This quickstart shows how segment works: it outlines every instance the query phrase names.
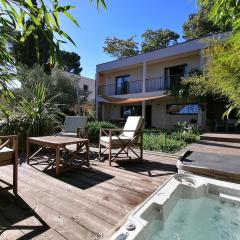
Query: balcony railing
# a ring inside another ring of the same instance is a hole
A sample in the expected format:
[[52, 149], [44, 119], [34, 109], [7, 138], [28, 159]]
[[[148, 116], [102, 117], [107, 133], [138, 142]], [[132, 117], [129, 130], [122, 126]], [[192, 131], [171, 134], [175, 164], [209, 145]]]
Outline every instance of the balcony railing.
[[166, 89], [166, 87], [164, 85], [164, 78], [160, 77], [156, 77], [158, 78], [152, 78], [146, 79], [145, 86], [145, 91], [147, 92], [160, 91]]
[[112, 95], [121, 95], [135, 93], [141, 93], [142, 91], [142, 80], [137, 80], [135, 81], [131, 81], [125, 82], [121, 84], [111, 84], [100, 86], [99, 87], [99, 95], [111, 96]]
[[[141, 93], [143, 89], [143, 81], [141, 80], [137, 80], [135, 81], [131, 81], [125, 82], [121, 84], [115, 85], [117, 84], [111, 84], [99, 86], [98, 92], [100, 97], [101, 96], [105, 96], [120, 95], [137, 93]], [[145, 86], [145, 91], [147, 92], [151, 92], [165, 90], [169, 88], [165, 85], [164, 78], [162, 77], [155, 77], [157, 78], [152, 78], [146, 79]]]

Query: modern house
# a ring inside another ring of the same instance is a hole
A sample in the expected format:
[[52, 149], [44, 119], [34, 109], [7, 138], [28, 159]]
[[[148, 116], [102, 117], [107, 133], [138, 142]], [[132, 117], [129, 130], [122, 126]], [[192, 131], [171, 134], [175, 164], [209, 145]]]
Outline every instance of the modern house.
[[165, 128], [170, 128], [180, 122], [196, 122], [201, 126], [205, 126], [207, 117], [207, 102], [201, 102], [197, 99], [182, 99], [171, 94], [173, 89], [177, 87], [183, 76], [194, 70], [199, 70], [203, 69], [206, 59], [203, 55], [203, 49], [209, 45], [209, 39], [215, 38], [222, 39], [226, 38], [226, 33], [224, 33], [184, 42], [173, 46], [135, 56], [105, 63], [96, 66], [96, 102], [97, 118], [100, 120], [113, 120], [124, 119], [130, 115], [141, 115], [145, 117], [146, 127]]

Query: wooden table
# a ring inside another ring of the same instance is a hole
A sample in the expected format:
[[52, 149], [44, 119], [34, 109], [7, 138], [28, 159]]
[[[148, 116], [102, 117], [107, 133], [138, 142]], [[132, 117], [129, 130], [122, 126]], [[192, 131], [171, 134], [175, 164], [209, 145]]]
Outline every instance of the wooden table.
[[[30, 164], [30, 159], [31, 159], [39, 153], [43, 148], [52, 149], [55, 153], [56, 175], [60, 177], [60, 150], [65, 150], [69, 152], [71, 152], [72, 156], [70, 160], [72, 160], [76, 159], [77, 155], [84, 149], [86, 150], [86, 159], [82, 160], [82, 164], [80, 165], [85, 165], [88, 167], [90, 166], [89, 161], [89, 140], [87, 139], [77, 138], [73, 137], [51, 136], [45, 136], [43, 137], [29, 137], [27, 140], [27, 163]], [[30, 148], [32, 144], [36, 144], [36, 145], [40, 146], [40, 148], [30, 156]], [[76, 144], [76, 151], [70, 151], [65, 147], [68, 145], [73, 145], [71, 144]]]

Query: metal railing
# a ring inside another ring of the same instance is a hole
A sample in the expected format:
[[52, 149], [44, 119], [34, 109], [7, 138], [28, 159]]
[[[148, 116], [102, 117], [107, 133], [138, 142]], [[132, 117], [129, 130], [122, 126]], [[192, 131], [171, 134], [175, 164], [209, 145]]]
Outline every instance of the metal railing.
[[[99, 96], [105, 96], [122, 95], [136, 93], [141, 93], [143, 89], [143, 81], [141, 80], [135, 80], [133, 81], [128, 81], [118, 85], [116, 84], [111, 84], [99, 86], [98, 91]], [[150, 78], [146, 79], [145, 86], [145, 91], [147, 92], [151, 92], [165, 90], [169, 90], [171, 87], [178, 86], [181, 80], [182, 76], [183, 75], [177, 74], [175, 75], [171, 75], [167, 77], [167, 79], [161, 76], [160, 77]]]
[[130, 81], [120, 84], [111, 84], [99, 86], [98, 92], [100, 96], [102, 96], [121, 95], [135, 93], [141, 93], [142, 91], [142, 85], [143, 81], [141, 80], [136, 80], [134, 81]]
[[157, 78], [152, 78], [146, 79], [145, 86], [145, 91], [147, 92], [160, 91], [165, 89], [164, 82], [164, 78], [162, 77], [155, 77]]

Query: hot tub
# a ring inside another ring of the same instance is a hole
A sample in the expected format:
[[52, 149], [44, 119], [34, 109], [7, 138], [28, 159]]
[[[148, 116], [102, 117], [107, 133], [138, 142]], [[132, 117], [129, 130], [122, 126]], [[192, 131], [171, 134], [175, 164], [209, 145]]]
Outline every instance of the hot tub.
[[142, 204], [133, 211], [124, 225], [112, 236], [111, 240], [176, 240], [240, 240], [240, 184], [232, 183], [189, 174], [177, 174], [172, 177], [153, 194]]

